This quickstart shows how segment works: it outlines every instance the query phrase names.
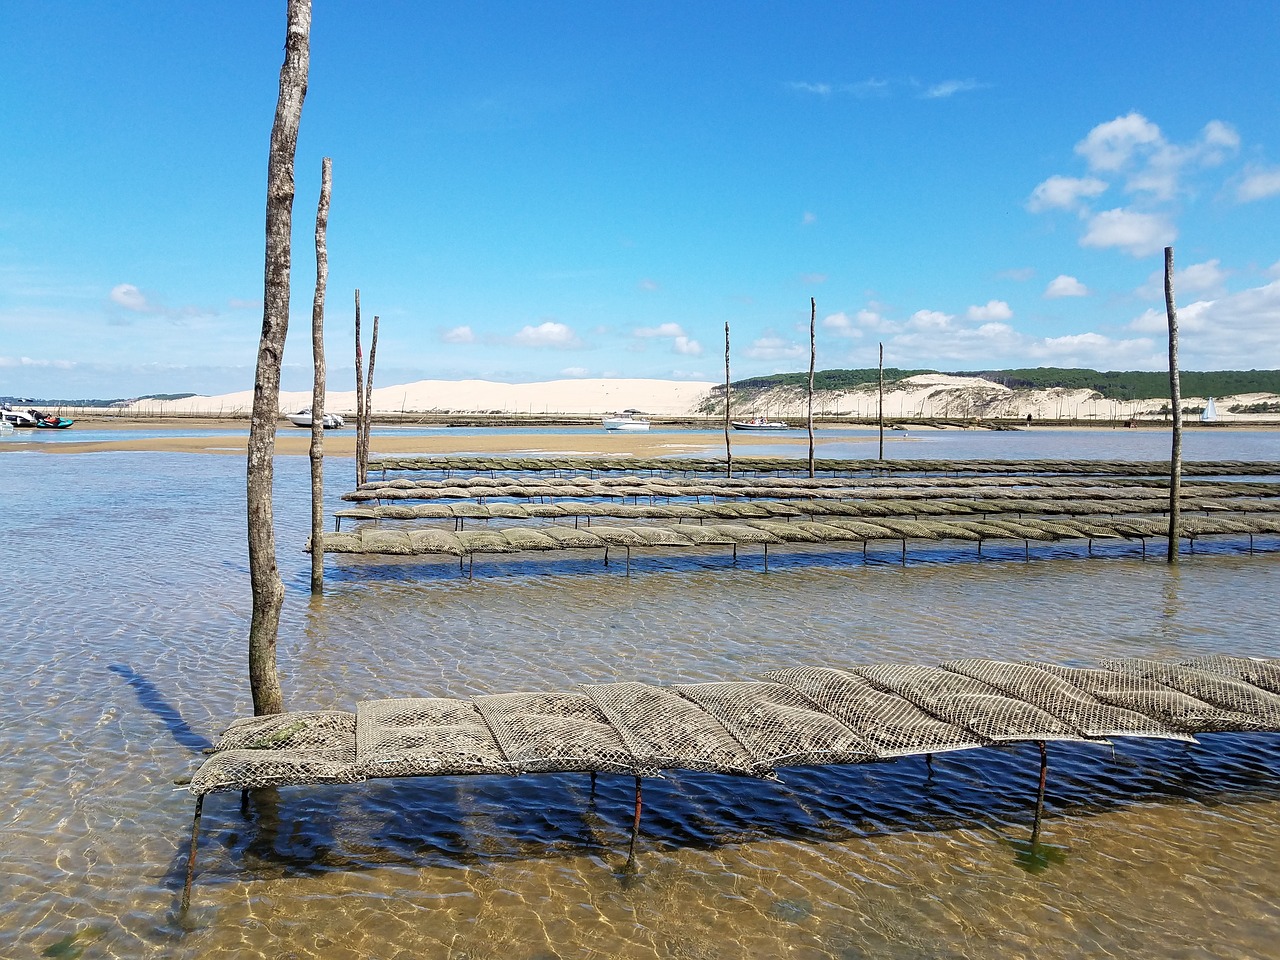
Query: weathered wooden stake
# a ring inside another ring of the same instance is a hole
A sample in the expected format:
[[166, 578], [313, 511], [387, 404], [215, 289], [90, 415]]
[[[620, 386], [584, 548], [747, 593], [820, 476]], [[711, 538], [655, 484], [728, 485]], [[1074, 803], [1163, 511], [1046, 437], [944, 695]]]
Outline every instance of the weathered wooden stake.
[[355, 331], [355, 425], [356, 429], [355, 440], [355, 463], [357, 488], [367, 480], [363, 471], [361, 452], [361, 426], [364, 415], [364, 389], [363, 360], [361, 338], [361, 315], [360, 292], [357, 288], [354, 295], [355, 305], [354, 327]]
[[810, 479], [815, 477], [815, 457], [813, 411], [816, 350], [815, 324], [816, 318], [816, 301], [811, 296], [811, 309], [810, 340], [811, 352], [808, 385], [808, 413], [807, 418], [808, 440], [808, 471]]
[[878, 459], [884, 461], [884, 424], [883, 401], [884, 385], [883, 362], [883, 343], [879, 343], [879, 387], [878, 412], [879, 434], [879, 452]]
[[726, 476], [732, 478], [732, 453], [730, 435], [730, 354], [730, 332], [729, 323], [725, 322], [725, 369], [726, 373], [725, 386], [724, 432], [726, 451]]
[[325, 410], [325, 382], [327, 377], [323, 334], [325, 297], [328, 271], [326, 234], [331, 192], [331, 158], [325, 157], [322, 161], [322, 179], [315, 226], [316, 278], [312, 320], [312, 342], [314, 373], [312, 405], [312, 426], [310, 448], [311, 486], [311, 590], [313, 594], [323, 593], [324, 552], [323, 545], [324, 510], [323, 497], [323, 422]]
[[372, 394], [379, 328], [379, 316], [375, 314], [369, 354], [369, 362], [366, 382], [364, 390], [364, 415], [363, 422], [360, 428], [360, 449], [362, 460], [361, 470], [362, 476], [367, 479], [370, 445], [370, 439], [372, 416]]
[[263, 321], [256, 368], [253, 405], [247, 452], [246, 485], [248, 552], [253, 612], [249, 632], [249, 676], [255, 715], [275, 714], [285, 709], [275, 656], [284, 589], [278, 570], [275, 545], [273, 498], [273, 466], [282, 361], [289, 320], [292, 204], [294, 197], [294, 162], [309, 65], [310, 0], [288, 0], [285, 57], [280, 72], [279, 93], [270, 140], [267, 183]]
[[1178, 323], [1174, 289], [1174, 251], [1172, 246], [1164, 248], [1165, 266], [1164, 280], [1169, 344], [1169, 369], [1172, 413], [1172, 445], [1170, 465], [1170, 496], [1167, 563], [1176, 563], [1178, 559], [1180, 528], [1180, 504], [1182, 421], [1178, 359]]
[[199, 831], [204, 795], [202, 794], [197, 797], [193, 819], [192, 829], [184, 888], [181, 901], [181, 910], [185, 913], [189, 908], [196, 860]]
[[1045, 741], [1038, 741], [1040, 756], [1040, 773], [1034, 822], [1030, 842], [1033, 848], [1039, 841], [1044, 807], [1048, 768], [1047, 759], [1047, 749]]
[[635, 868], [635, 849], [641, 822], [642, 802], [641, 777], [635, 776], [635, 792], [634, 815], [629, 848], [628, 867]]

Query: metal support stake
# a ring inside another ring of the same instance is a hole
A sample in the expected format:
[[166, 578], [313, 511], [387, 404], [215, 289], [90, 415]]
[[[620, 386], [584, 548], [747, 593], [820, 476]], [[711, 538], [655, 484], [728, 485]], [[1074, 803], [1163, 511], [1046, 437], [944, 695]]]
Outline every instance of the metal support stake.
[[768, 543], [764, 543], [763, 548], [763, 560], [764, 572], [767, 573], [768, 571]]
[[191, 838], [184, 889], [181, 902], [181, 908], [184, 912], [190, 907], [190, 896], [194, 873], [197, 851], [198, 836], [204, 798], [203, 794], [197, 796], [193, 820]]

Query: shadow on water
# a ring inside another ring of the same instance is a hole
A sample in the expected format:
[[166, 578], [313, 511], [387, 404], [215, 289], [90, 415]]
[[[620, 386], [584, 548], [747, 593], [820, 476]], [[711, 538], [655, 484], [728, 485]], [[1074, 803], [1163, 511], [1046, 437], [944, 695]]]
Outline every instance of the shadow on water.
[[132, 688], [141, 706], [161, 719], [177, 743], [192, 753], [200, 753], [213, 747], [212, 742], [192, 729], [174, 706], [166, 700], [160, 690], [148, 679], [126, 664], [110, 664], [107, 669], [119, 676]]
[[[1053, 843], [1054, 821], [1100, 815], [1138, 804], [1189, 804], [1214, 807], [1230, 803], [1280, 802], [1280, 734], [1215, 734], [1196, 746], [1132, 740], [1114, 755], [1097, 745], [1052, 744], [1046, 813], [1040, 838], [1031, 841], [1038, 767], [1035, 744], [935, 755], [930, 772], [923, 757], [849, 766], [793, 768], [781, 771], [781, 783], [676, 771], [645, 782], [640, 851], [668, 848], [709, 849], [766, 840], [821, 843], [912, 833], [928, 833], [979, 828], [995, 832], [1017, 866], [1030, 873], [1068, 867], [1068, 849]], [[416, 869], [458, 869], [490, 862], [592, 857], [608, 875], [623, 876], [633, 810], [633, 777], [601, 774], [594, 789], [585, 773], [520, 777], [424, 778], [260, 791], [237, 812], [238, 794], [214, 794], [206, 806], [207, 851], [201, 858], [199, 884], [374, 869], [390, 865]], [[175, 858], [170, 878], [179, 884], [183, 866]]]

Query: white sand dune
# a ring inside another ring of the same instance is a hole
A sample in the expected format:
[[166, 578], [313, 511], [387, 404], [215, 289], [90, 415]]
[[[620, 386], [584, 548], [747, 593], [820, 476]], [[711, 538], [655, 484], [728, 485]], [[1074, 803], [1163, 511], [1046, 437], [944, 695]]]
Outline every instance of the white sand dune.
[[[374, 413], [480, 413], [518, 415], [597, 415], [631, 409], [658, 416], [693, 415], [718, 384], [707, 381], [678, 381], [651, 379], [570, 379], [516, 384], [477, 380], [431, 380], [374, 388]], [[1016, 390], [981, 378], [927, 373], [885, 386], [884, 415], [889, 418], [940, 419], [1010, 418], [1042, 420], [1112, 420], [1158, 416], [1168, 400], [1119, 401], [1104, 399], [1087, 389]], [[214, 397], [200, 396], [171, 401], [138, 401], [124, 411], [140, 415], [193, 414], [219, 416], [247, 416], [253, 403], [251, 390]], [[748, 396], [735, 393], [734, 412], [737, 416], [804, 417], [808, 407], [804, 387], [780, 387]], [[877, 384], [869, 383], [845, 391], [818, 391], [815, 395], [816, 414], [875, 418], [879, 402]], [[1275, 420], [1275, 415], [1230, 414], [1230, 406], [1280, 401], [1275, 394], [1250, 394], [1215, 399], [1221, 421]], [[328, 392], [325, 410], [349, 416], [355, 409], [354, 390]], [[279, 408], [284, 415], [311, 405], [311, 391], [281, 392]], [[1183, 397], [1183, 407], [1201, 408], [1208, 398]]]

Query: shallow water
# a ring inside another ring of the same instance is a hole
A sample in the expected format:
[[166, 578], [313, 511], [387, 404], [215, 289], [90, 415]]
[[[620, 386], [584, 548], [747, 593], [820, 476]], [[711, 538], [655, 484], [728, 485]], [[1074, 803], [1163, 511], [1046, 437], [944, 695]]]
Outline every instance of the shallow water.
[[[1199, 746], [1129, 741], [1110, 749], [1053, 745], [1044, 846], [1027, 847], [1038, 766], [1034, 747], [971, 751], [892, 763], [784, 771], [780, 785], [690, 773], [646, 781], [638, 875], [624, 871], [634, 789], [630, 778], [576, 775], [393, 781], [265, 792], [242, 814], [237, 794], [209, 798], [192, 911], [176, 915], [193, 801], [174, 785], [231, 718], [251, 712], [243, 668], [248, 604], [241, 458], [139, 453], [69, 456], [9, 452], [0, 461], [10, 507], [0, 519], [0, 540], [11, 576], [0, 601], [4, 625], [2, 794], [0, 956], [429, 958], [552, 957], [1273, 957], [1280, 924], [1271, 902], [1280, 879], [1280, 735], [1207, 735]], [[1203, 543], [1174, 570], [1127, 547], [1044, 547], [1024, 562], [1021, 547], [911, 549], [905, 568], [895, 547], [833, 555], [809, 550], [771, 551], [768, 574], [757, 555], [635, 553], [631, 578], [596, 558], [482, 559], [470, 581], [451, 563], [330, 562], [327, 596], [308, 597], [306, 459], [281, 457], [277, 464], [280, 567], [288, 590], [279, 650], [290, 707], [351, 709], [359, 698], [493, 693], [627, 679], [667, 682], [749, 678], [777, 666], [986, 656], [1086, 663], [1108, 655], [1182, 656], [1219, 651], [1280, 656], [1271, 610], [1280, 609], [1280, 544]], [[330, 463], [331, 509], [351, 482], [349, 460]]]

